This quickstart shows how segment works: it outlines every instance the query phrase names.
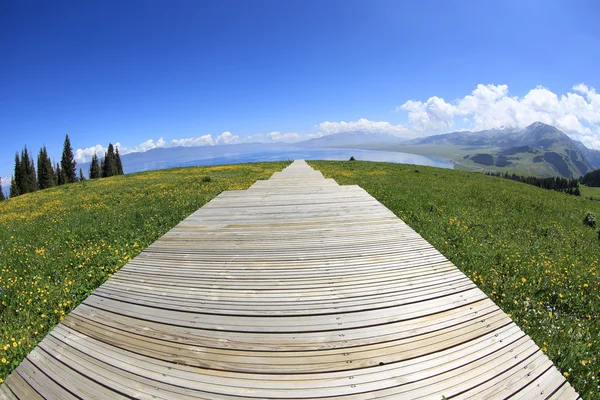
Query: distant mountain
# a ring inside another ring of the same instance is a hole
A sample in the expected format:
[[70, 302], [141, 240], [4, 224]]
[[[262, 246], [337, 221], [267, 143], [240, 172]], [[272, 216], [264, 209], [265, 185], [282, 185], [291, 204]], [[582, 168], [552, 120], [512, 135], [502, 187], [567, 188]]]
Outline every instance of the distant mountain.
[[523, 129], [510, 127], [480, 131], [463, 131], [408, 140], [387, 134], [358, 131], [334, 134], [296, 144], [296, 146], [308, 148], [351, 148], [375, 150], [397, 151], [432, 156], [444, 157], [467, 169], [485, 171], [508, 171], [528, 175], [551, 176], [561, 176], [567, 178], [579, 177], [596, 168], [600, 168], [600, 151], [587, 149], [582, 143], [573, 140], [563, 132], [552, 126], [540, 122], [536, 122]]
[[463, 146], [472, 146], [476, 147], [485, 146], [507, 148], [529, 146], [545, 150], [548, 150], [555, 145], [575, 147], [574, 141], [565, 134], [553, 126], [547, 125], [540, 122], [536, 122], [521, 130], [516, 128], [496, 129], [472, 132], [468, 131], [455, 132], [441, 135], [430, 136], [409, 141], [408, 144], [453, 144]]
[[298, 143], [294, 144], [298, 147], [311, 148], [349, 148], [372, 149], [402, 144], [406, 141], [394, 135], [382, 133], [375, 133], [360, 131], [347, 132], [332, 134]]
[[587, 148], [582, 142], [574, 140], [575, 145], [582, 153], [589, 160], [593, 167], [597, 169], [600, 168], [600, 150], [590, 149]]
[[[581, 142], [575, 141], [561, 131], [554, 127], [540, 122], [536, 122], [523, 129], [510, 128], [506, 129], [496, 129], [473, 132], [456, 132], [411, 140], [405, 144], [410, 146], [435, 145], [451, 145], [467, 147], [472, 147], [473, 153], [465, 156], [463, 158], [488, 167], [514, 167], [531, 158], [532, 163], [546, 163], [556, 175], [571, 178], [582, 176], [589, 171], [600, 167], [600, 151], [587, 149]], [[500, 148], [500, 151], [489, 152], [484, 148]]]

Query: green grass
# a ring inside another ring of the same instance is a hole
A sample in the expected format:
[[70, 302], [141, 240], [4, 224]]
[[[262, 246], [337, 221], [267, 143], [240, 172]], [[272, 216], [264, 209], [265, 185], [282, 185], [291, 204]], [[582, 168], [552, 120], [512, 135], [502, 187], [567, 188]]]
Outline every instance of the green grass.
[[280, 162], [211, 167], [180, 168], [128, 175], [67, 185], [17, 197], [0, 203], [0, 286], [2, 290], [0, 305], [0, 383], [13, 370], [33, 347], [68, 313], [111, 275], [145, 248], [186, 217], [222, 191], [236, 189], [245, 189], [258, 179], [268, 179], [274, 172], [283, 169], [288, 163]]
[[600, 357], [600, 246], [596, 229], [585, 226], [582, 221], [588, 210], [600, 218], [600, 204], [591, 200], [542, 189], [522, 183], [476, 173], [416, 166], [358, 162], [308, 162], [314, 167], [341, 184], [358, 184], [399, 216], [461, 269], [523, 329], [555, 363], [585, 399], [599, 399]]
[[581, 197], [586, 198], [591, 198], [591, 199], [596, 201], [600, 201], [600, 187], [591, 187], [583, 185], [580, 185], [580, 187]]

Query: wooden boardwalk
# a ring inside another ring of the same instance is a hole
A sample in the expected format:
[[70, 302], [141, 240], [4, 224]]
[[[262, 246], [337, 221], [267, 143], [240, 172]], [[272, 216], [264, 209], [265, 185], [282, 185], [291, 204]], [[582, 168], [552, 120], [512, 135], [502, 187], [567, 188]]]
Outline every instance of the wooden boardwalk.
[[578, 395], [538, 347], [503, 312], [460, 271], [418, 234], [358, 186], [341, 186], [309, 167], [304, 161], [296, 161], [267, 181], [258, 181], [248, 190], [223, 192], [155, 242], [101, 286], [49, 333], [0, 387], [0, 398], [107, 399], [133, 398], [158, 399], [309, 399], [318, 398], [381, 399], [431, 399], [538, 398], [577, 399]]

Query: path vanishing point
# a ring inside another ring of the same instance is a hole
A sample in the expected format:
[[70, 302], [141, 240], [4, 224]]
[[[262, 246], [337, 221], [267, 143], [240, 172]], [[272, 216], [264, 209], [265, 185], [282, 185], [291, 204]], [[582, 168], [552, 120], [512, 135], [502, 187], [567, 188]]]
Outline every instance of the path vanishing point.
[[455, 266], [400, 219], [358, 186], [340, 186], [300, 160], [265, 181], [258, 181], [247, 190], [223, 192], [156, 241], [102, 285], [58, 325], [38, 345], [0, 387], [0, 398], [13, 399], [299, 399], [480, 399], [491, 398], [534, 399], [578, 399], [578, 395], [534, 342]]

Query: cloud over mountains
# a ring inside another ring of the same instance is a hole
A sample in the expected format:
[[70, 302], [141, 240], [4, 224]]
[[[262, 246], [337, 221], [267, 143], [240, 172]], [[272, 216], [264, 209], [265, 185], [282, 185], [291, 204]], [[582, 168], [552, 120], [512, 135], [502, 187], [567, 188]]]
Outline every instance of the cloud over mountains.
[[373, 133], [385, 133], [403, 137], [411, 137], [415, 135], [411, 130], [401, 125], [392, 125], [391, 123], [384, 121], [371, 121], [365, 118], [361, 118], [356, 121], [352, 121], [346, 122], [347, 121], [334, 122], [326, 121], [319, 124], [318, 127], [319, 131], [325, 134], [333, 134], [345, 132], [358, 131]]
[[506, 126], [524, 127], [536, 121], [552, 125], [594, 148], [600, 148], [600, 96], [595, 89], [582, 83], [574, 86], [567, 94], [559, 95], [542, 86], [537, 86], [522, 97], [510, 96], [508, 85], [479, 84], [470, 94], [448, 103], [442, 98], [434, 96], [424, 101], [410, 100], [397, 107], [397, 111], [408, 111], [408, 118], [411, 129], [422, 132], [433, 133], [449, 132], [456, 127], [456, 119], [460, 119], [461, 129], [482, 130]]
[[[536, 121], [555, 126], [575, 139], [580, 140], [590, 148], [600, 149], [600, 95], [594, 88], [583, 83], [572, 86], [572, 91], [565, 94], [557, 94], [542, 86], [535, 87], [522, 97], [510, 95], [508, 85], [480, 84], [464, 97], [450, 101], [438, 96], [432, 96], [425, 100], [408, 100], [395, 108], [400, 113], [406, 112], [407, 121], [406, 125], [360, 118], [355, 121], [325, 121], [315, 125], [313, 132], [303, 133], [273, 131], [269, 133], [242, 137], [226, 131], [215, 137], [210, 134], [166, 141], [162, 137], [157, 140], [150, 139], [136, 146], [129, 148], [116, 144], [122, 154], [147, 151], [155, 148], [183, 146], [207, 146], [257, 141], [290, 143], [337, 133], [357, 131], [372, 133], [385, 133], [408, 139], [458, 130], [484, 130], [506, 126], [523, 128]], [[89, 162], [93, 154], [103, 155], [106, 150], [101, 144], [75, 151], [76, 162]]]

